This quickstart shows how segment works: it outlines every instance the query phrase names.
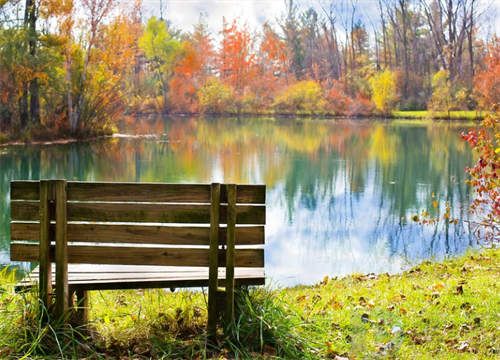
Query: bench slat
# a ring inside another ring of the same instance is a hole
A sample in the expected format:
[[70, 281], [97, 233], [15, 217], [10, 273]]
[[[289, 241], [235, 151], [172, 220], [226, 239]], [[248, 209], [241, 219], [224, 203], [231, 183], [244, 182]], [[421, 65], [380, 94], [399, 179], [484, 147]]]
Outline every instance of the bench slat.
[[[97, 246], [74, 246], [68, 245], [68, 263], [95, 264], [134, 265], [188, 266], [208, 266], [209, 262], [208, 249], [172, 248], [125, 247]], [[264, 267], [264, 253], [263, 249], [239, 249], [235, 251], [235, 266], [240, 267]], [[29, 261], [33, 262], [38, 260], [38, 244], [16, 243], [11, 243], [11, 260], [16, 261]], [[225, 250], [219, 250], [219, 266], [224, 266], [225, 262]], [[54, 246], [51, 246], [51, 259], [54, 260]]]
[[[210, 222], [210, 205], [178, 204], [156, 204], [134, 203], [87, 203], [67, 202], [68, 221], [87, 221], [110, 222], [145, 222], [168, 223], [194, 223], [205, 224]], [[11, 214], [12, 220], [29, 221], [37, 221], [39, 218], [39, 202], [35, 201], [25, 201], [13, 200], [11, 203]], [[238, 224], [265, 224], [265, 211], [266, 209], [264, 205], [239, 205], [237, 208], [237, 218]], [[226, 223], [227, 205], [221, 205], [221, 223]]]
[[[125, 243], [150, 244], [179, 245], [209, 245], [209, 227], [142, 225], [102, 224], [70, 224], [68, 226], [68, 241], [73, 242]], [[236, 228], [236, 245], [260, 245], [264, 244], [265, 236], [265, 226], [245, 226]], [[39, 241], [39, 223], [25, 222], [11, 222], [11, 240]], [[220, 228], [219, 235], [221, 245], [226, 238], [226, 228]], [[55, 228], [53, 223], [50, 228]]]
[[[103, 182], [67, 182], [68, 196], [68, 201], [112, 201], [135, 202], [175, 202], [198, 203], [210, 203], [210, 185], [206, 184], [176, 184], [154, 183], [125, 183]], [[11, 184], [11, 200], [39, 200], [39, 181], [13, 181]], [[265, 185], [243, 185], [237, 185], [237, 203], [256, 204], [264, 204], [266, 198], [265, 189]], [[221, 202], [227, 202], [227, 187], [221, 184]]]

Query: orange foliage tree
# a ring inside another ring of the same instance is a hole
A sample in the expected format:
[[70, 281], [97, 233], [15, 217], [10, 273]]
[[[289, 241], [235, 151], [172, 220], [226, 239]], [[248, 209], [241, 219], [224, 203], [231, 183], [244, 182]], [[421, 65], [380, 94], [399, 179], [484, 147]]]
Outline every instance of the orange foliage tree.
[[476, 73], [474, 81], [474, 91], [480, 107], [486, 110], [500, 111], [500, 42], [498, 38], [494, 38], [489, 47], [485, 62], [485, 69]]
[[172, 77], [169, 84], [170, 91], [169, 96], [169, 101], [173, 112], [188, 112], [190, 113], [198, 111], [197, 90], [199, 85], [198, 82], [198, 75], [202, 68], [202, 63], [200, 54], [197, 53], [192, 43], [185, 41], [182, 44], [182, 57], [174, 67]]
[[223, 82], [231, 86], [238, 97], [242, 96], [247, 85], [253, 78], [256, 74], [255, 61], [255, 55], [252, 51], [253, 42], [251, 34], [246, 27], [239, 28], [235, 19], [230, 25], [223, 18], [222, 42], [218, 58], [220, 75]]
[[170, 93], [169, 101], [173, 112], [188, 113], [195, 113], [200, 111], [200, 106], [197, 94], [199, 89], [204, 86], [210, 74], [213, 65], [214, 53], [212, 42], [207, 30], [207, 26], [201, 22], [196, 25], [193, 33], [182, 44], [181, 57], [173, 68], [173, 76], [169, 83]]
[[258, 56], [256, 60], [257, 64], [257, 70], [255, 76], [250, 84], [251, 89], [256, 101], [256, 107], [261, 108], [271, 105], [276, 94], [285, 87], [289, 80], [289, 59], [286, 44], [272, 28], [266, 23], [263, 28], [263, 35], [259, 50]]

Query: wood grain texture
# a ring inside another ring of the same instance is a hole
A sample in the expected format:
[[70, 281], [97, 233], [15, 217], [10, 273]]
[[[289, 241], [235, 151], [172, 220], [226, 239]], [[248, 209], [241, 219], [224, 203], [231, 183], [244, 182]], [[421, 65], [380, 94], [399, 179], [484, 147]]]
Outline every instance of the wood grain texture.
[[[110, 201], [145, 202], [195, 202], [210, 203], [210, 184], [178, 184], [156, 183], [134, 183], [112, 182], [73, 182], [69, 181], [67, 184], [69, 201]], [[237, 203], [248, 204], [264, 204], [266, 198], [265, 189], [265, 185], [242, 184], [237, 186]], [[11, 200], [39, 200], [39, 194], [38, 181], [11, 181]], [[226, 184], [221, 185], [221, 202], [227, 202], [227, 195]]]
[[[88, 203], [68, 202], [67, 207], [68, 217], [68, 221], [126, 222], [182, 223], [208, 224], [210, 221], [210, 205], [184, 204], [156, 204], [134, 203]], [[15, 221], [39, 221], [39, 201], [18, 201], [11, 201], [11, 218]], [[236, 207], [239, 224], [265, 224], [266, 218], [266, 209], [264, 205], [240, 205]], [[220, 219], [221, 223], [226, 224], [227, 205], [220, 205]]]
[[56, 318], [61, 319], [66, 315], [68, 308], [68, 257], [67, 234], [67, 214], [66, 181], [62, 180], [55, 180], [53, 184], [55, 191], [55, 219], [56, 223], [55, 236], [55, 252], [56, 274], [55, 303], [55, 312]]
[[225, 312], [226, 326], [229, 326], [234, 320], [234, 277], [235, 255], [235, 226], [237, 217], [236, 210], [236, 185], [227, 185], [228, 196], [227, 219], [227, 229], [226, 252], [226, 307]]
[[[68, 241], [73, 242], [125, 243], [148, 244], [181, 245], [209, 245], [209, 227], [180, 226], [143, 225], [115, 224], [99, 224], [69, 223], [67, 228], [68, 236]], [[264, 244], [265, 238], [265, 227], [261, 225], [254, 226], [243, 226], [235, 228], [235, 245], [260, 245]], [[30, 222], [11, 222], [11, 240], [39, 241], [40, 237], [39, 230], [39, 224]], [[226, 228], [222, 227], [219, 230], [219, 244], [225, 244], [226, 234]], [[55, 231], [55, 224], [51, 224], [51, 231]]]
[[[83, 264], [68, 264], [68, 282], [71, 294], [77, 289], [94, 290], [148, 288], [191, 287], [208, 286], [208, 268], [190, 267], [140, 266]], [[265, 281], [264, 268], [235, 268], [235, 286], [244, 285], [263, 285]], [[17, 285], [17, 289], [27, 288], [37, 285], [39, 267], [37, 267]], [[225, 287], [225, 269], [219, 267], [219, 284]], [[53, 264], [53, 275], [55, 272], [55, 264]]]
[[11, 200], [38, 200], [40, 197], [39, 181], [11, 181], [10, 192], [10, 196]]
[[218, 259], [220, 215], [220, 184], [216, 183], [212, 183], [211, 186], [210, 223], [209, 238], [209, 270], [208, 293], [208, 312], [207, 331], [209, 339], [213, 339], [216, 335], [217, 317], [217, 310], [216, 293], [218, 285], [218, 270], [219, 264]]
[[40, 195], [40, 223], [38, 224], [39, 246], [39, 297], [42, 307], [43, 307], [42, 312], [46, 312], [50, 304], [50, 298], [52, 291], [52, 285], [51, 280], [52, 276], [51, 271], [52, 271], [50, 259], [50, 245], [53, 239], [52, 238], [53, 232], [51, 232], [50, 223], [50, 208], [54, 199], [53, 192], [53, 182], [47, 181], [41, 181], [39, 193]]
[[[190, 248], [129, 247], [123, 246], [116, 247], [108, 246], [76, 246], [68, 245], [68, 263], [95, 264], [136, 265], [179, 266], [200, 266], [207, 267], [209, 263], [208, 249]], [[264, 253], [263, 249], [237, 249], [235, 252], [235, 266], [240, 267], [264, 267]], [[16, 261], [29, 261], [33, 262], [38, 261], [38, 244], [32, 244], [15, 242], [11, 244], [11, 260]], [[225, 250], [219, 250], [219, 266], [225, 266]], [[51, 260], [54, 260], [54, 246], [51, 246]]]

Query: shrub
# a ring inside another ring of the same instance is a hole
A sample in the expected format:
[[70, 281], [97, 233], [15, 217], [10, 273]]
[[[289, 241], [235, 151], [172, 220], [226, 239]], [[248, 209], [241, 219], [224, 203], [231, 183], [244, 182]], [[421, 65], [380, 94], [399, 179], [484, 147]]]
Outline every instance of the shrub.
[[275, 110], [281, 113], [319, 114], [324, 113], [325, 107], [325, 102], [322, 96], [322, 90], [320, 86], [317, 82], [310, 80], [298, 82], [290, 86], [275, 99], [273, 106]]
[[352, 106], [353, 100], [346, 94], [344, 89], [342, 83], [335, 81], [330, 89], [326, 92], [326, 110], [330, 113], [337, 115], [349, 115], [349, 110]]
[[373, 102], [368, 98], [360, 94], [358, 94], [355, 99], [351, 102], [348, 110], [347, 115], [352, 116], [368, 116], [373, 114], [375, 108]]
[[207, 113], [221, 113], [234, 111], [234, 98], [232, 90], [230, 87], [224, 84], [218, 78], [211, 78], [197, 91], [201, 111]]

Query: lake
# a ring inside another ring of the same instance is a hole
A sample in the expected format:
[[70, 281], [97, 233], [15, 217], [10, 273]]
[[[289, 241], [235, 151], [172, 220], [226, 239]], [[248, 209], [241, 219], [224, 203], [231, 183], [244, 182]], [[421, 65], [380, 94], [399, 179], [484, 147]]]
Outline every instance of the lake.
[[[460, 133], [468, 124], [453, 122], [422, 122], [398, 120], [251, 119], [142, 118], [123, 121], [119, 127], [120, 135], [111, 138], [61, 145], [13, 146], [0, 148], [0, 264], [9, 264], [9, 181], [16, 179], [64, 178], [70, 180], [192, 183], [201, 182], [265, 183], [267, 187], [266, 273], [272, 285], [310, 284], [320, 281], [325, 275], [336, 276], [355, 272], [368, 273], [397, 272], [424, 259], [438, 259], [463, 252], [476, 243], [468, 227], [468, 206], [472, 191], [465, 183], [466, 177], [464, 168], [472, 164], [472, 154], [468, 146], [460, 137]], [[443, 212], [446, 202], [450, 203], [452, 215], [462, 220], [455, 224], [421, 225], [412, 220], [413, 216], [427, 209], [433, 216]], [[433, 200], [439, 204], [434, 209]]]

